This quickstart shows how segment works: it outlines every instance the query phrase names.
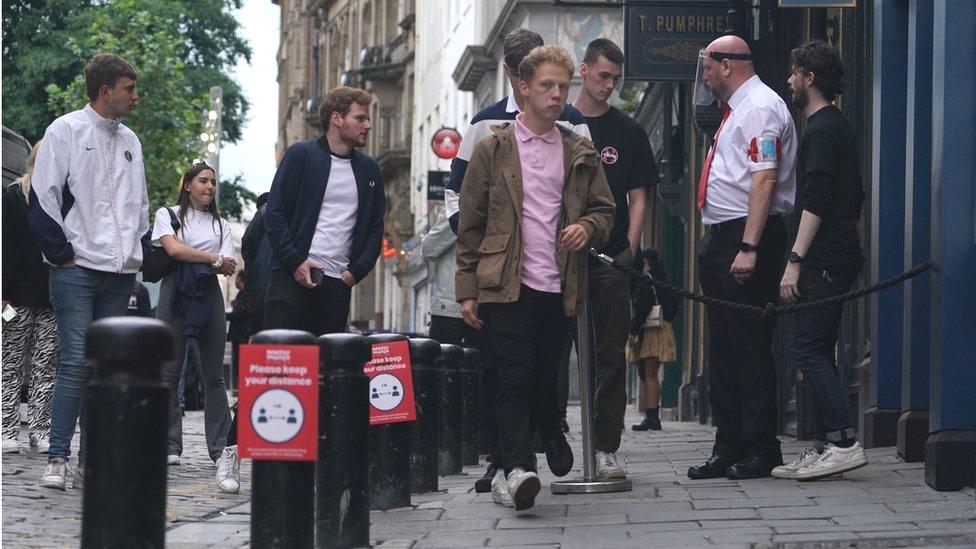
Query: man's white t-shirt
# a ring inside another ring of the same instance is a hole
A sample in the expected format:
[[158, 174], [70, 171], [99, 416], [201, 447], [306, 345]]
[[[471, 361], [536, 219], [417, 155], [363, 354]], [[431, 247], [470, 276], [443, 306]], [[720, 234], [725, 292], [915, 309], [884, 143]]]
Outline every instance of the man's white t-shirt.
[[308, 258], [322, 265], [326, 277], [339, 278], [341, 271], [347, 269], [350, 261], [349, 255], [358, 209], [358, 192], [351, 164], [351, 157], [341, 157], [332, 153], [331, 158], [331, 168], [315, 231], [309, 251]]
[[[220, 254], [221, 256], [234, 258], [235, 254], [231, 232], [226, 220], [217, 221], [210, 212], [194, 210], [188, 207], [185, 213], [185, 219], [180, 222], [181, 228], [175, 235], [183, 244], [203, 252]], [[153, 228], [151, 244], [155, 246], [161, 246], [160, 239], [164, 236], [174, 234], [171, 217], [166, 207], [162, 207], [156, 213]], [[170, 206], [179, 222], [179, 206]]]

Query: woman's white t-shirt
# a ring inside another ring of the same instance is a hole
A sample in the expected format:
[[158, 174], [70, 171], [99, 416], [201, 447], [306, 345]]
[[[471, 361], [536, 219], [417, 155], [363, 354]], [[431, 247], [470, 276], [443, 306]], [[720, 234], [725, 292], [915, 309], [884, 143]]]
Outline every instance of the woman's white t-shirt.
[[[188, 207], [178, 232], [175, 236], [184, 244], [203, 252], [220, 254], [221, 256], [235, 258], [232, 235], [226, 220], [217, 221], [210, 212], [198, 211]], [[152, 235], [152, 245], [161, 246], [160, 239], [167, 235], [174, 235], [171, 216], [165, 207], [159, 209], [156, 213]], [[179, 220], [179, 206], [169, 207]]]

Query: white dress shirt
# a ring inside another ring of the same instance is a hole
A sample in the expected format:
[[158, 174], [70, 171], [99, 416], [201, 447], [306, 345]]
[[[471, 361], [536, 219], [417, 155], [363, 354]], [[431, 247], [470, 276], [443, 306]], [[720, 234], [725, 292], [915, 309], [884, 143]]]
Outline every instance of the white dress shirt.
[[[140, 268], [143, 260], [140, 238], [149, 228], [148, 202], [141, 143], [132, 131], [117, 120], [104, 119], [89, 106], [62, 116], [48, 126], [36, 158], [31, 187], [30, 224], [48, 262], [58, 266], [74, 258], [76, 265], [99, 271], [117, 273], [136, 273]], [[62, 218], [66, 189], [73, 198], [73, 203]]]
[[702, 220], [706, 226], [748, 216], [749, 195], [754, 171], [777, 170], [777, 180], [769, 214], [789, 214], [793, 210], [795, 199], [795, 179], [794, 168], [797, 146], [795, 129], [792, 117], [783, 99], [760, 80], [758, 76], [753, 76], [735, 91], [728, 102], [731, 112], [719, 135], [708, 178], [705, 204], [702, 210]]

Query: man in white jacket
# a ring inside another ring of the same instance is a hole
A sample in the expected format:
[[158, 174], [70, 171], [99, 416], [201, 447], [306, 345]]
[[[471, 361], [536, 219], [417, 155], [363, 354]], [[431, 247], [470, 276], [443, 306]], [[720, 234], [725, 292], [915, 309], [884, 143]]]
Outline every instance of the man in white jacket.
[[455, 248], [456, 236], [450, 226], [446, 213], [442, 212], [432, 228], [422, 239], [421, 251], [425, 259], [435, 263], [435, 276], [434, 289], [431, 295], [429, 336], [441, 343], [445, 343], [477, 347], [476, 332], [463, 321], [460, 311], [460, 307], [455, 298], [455, 281], [456, 263]]
[[[51, 266], [50, 289], [60, 337], [60, 366], [52, 398], [50, 459], [39, 484], [44, 487], [64, 490], [71, 475], [68, 468], [71, 441], [80, 412], [84, 387], [91, 373], [84, 357], [85, 331], [99, 317], [125, 316], [136, 273], [143, 262], [140, 238], [149, 228], [148, 201], [140, 139], [119, 120], [131, 113], [138, 100], [135, 71], [124, 59], [112, 54], [99, 54], [85, 67], [86, 89], [90, 102], [82, 109], [57, 118], [47, 129], [37, 156], [30, 194], [29, 223], [40, 243], [45, 260]], [[85, 443], [84, 424], [74, 487], [81, 486]]]

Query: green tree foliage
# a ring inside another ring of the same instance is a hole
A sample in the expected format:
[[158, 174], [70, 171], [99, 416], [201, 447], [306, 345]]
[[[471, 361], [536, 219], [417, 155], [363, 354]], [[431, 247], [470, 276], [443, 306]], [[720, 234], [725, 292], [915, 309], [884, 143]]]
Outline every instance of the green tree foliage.
[[222, 180], [219, 185], [219, 204], [221, 212], [227, 218], [232, 219], [241, 220], [243, 215], [243, 207], [246, 202], [254, 203], [257, 199], [257, 195], [244, 186], [242, 175], [238, 174], [231, 180]]
[[[143, 144], [152, 211], [175, 200], [180, 175], [197, 153], [204, 109], [209, 105], [209, 88], [215, 84], [224, 87], [223, 142], [230, 143], [238, 141], [248, 106], [239, 85], [230, 77], [230, 70], [240, 57], [250, 61], [250, 48], [239, 34], [239, 25], [230, 10], [239, 8], [242, 0], [4, 0], [3, 5], [3, 124], [36, 142], [52, 119], [85, 105], [83, 66], [97, 52], [115, 52], [131, 63], [138, 73], [139, 106], [124, 122], [136, 132]], [[232, 196], [247, 199], [247, 194], [232, 191]]]

